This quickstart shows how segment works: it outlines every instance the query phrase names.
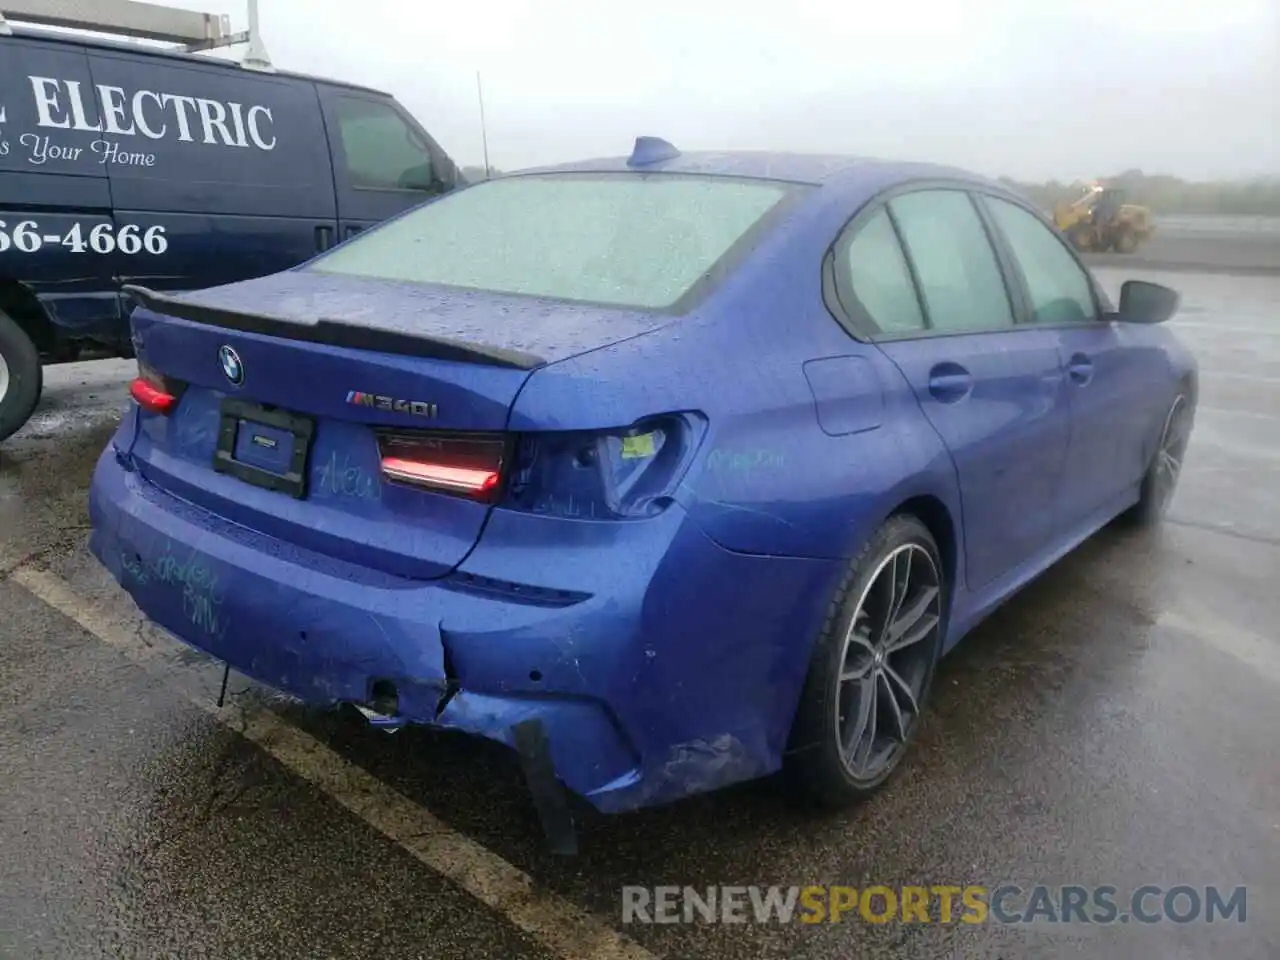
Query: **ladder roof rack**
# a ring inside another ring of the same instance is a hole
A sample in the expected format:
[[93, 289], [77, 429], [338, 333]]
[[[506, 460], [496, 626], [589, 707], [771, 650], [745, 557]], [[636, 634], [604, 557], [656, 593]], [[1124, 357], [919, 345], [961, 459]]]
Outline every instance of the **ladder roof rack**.
[[270, 72], [273, 68], [259, 34], [257, 0], [248, 0], [248, 31], [232, 33], [229, 16], [208, 13], [136, 0], [0, 0], [0, 36], [12, 33], [6, 19], [39, 25], [101, 33], [135, 39], [177, 44], [180, 52], [198, 52], [247, 43], [248, 48], [241, 60], [242, 67]]

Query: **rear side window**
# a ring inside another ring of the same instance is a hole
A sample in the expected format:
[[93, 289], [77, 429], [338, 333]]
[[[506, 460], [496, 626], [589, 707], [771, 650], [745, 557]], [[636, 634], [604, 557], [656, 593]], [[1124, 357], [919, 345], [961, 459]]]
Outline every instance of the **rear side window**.
[[1027, 211], [1012, 203], [987, 196], [984, 200], [1007, 240], [1024, 278], [1030, 298], [1033, 320], [1039, 323], [1063, 323], [1087, 321], [1095, 318], [1097, 312], [1089, 279], [1070, 253], [1048, 227]]
[[996, 256], [975, 207], [966, 193], [952, 190], [926, 190], [901, 196], [891, 201], [890, 206], [919, 279], [931, 327], [941, 332], [978, 331], [1011, 327], [1015, 321]]
[[852, 314], [861, 312], [874, 323], [879, 332], [889, 334], [922, 330], [925, 324], [914, 286], [894, 228], [886, 211], [882, 209], [860, 227], [847, 244], [840, 266], [844, 276], [838, 278], [837, 288], [847, 310]]
[[796, 186], [769, 181], [748, 181], [717, 177], [627, 174], [553, 174], [511, 177], [484, 182], [447, 195], [368, 232], [319, 259], [307, 270], [649, 309], [671, 308], [723, 259]]
[[354, 97], [338, 97], [335, 102], [340, 136], [347, 170], [354, 187], [372, 189], [431, 190], [435, 183], [430, 151], [400, 114], [388, 104]]

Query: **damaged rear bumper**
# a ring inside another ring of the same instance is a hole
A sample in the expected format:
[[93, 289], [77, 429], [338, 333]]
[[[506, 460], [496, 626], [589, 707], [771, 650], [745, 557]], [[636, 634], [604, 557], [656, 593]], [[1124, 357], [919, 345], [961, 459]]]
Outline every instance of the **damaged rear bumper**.
[[[555, 774], [564, 785], [606, 813], [637, 808], [769, 773], [778, 768], [809, 650], [794, 643], [804, 627], [788, 600], [775, 638], [749, 602], [738, 625], [730, 618], [711, 633], [705, 620], [688, 623], [683, 608], [706, 590], [689, 573], [728, 555], [699, 534], [677, 508], [664, 521], [634, 526], [624, 571], [550, 601], [544, 596], [502, 594], [482, 559], [477, 574], [414, 582], [325, 557], [222, 521], [146, 482], [110, 444], [96, 467], [90, 498], [91, 550], [149, 618], [182, 640], [255, 679], [313, 705], [356, 704], [376, 713], [375, 722], [428, 724], [488, 737], [519, 750], [517, 728], [541, 727]], [[765, 594], [780, 581], [798, 605], [827, 588], [828, 570], [815, 562], [740, 558], [709, 574], [748, 592], [753, 569]], [[503, 521], [492, 522], [491, 564], [503, 568]], [[708, 675], [725, 643], [744, 653]], [[740, 632], [749, 621], [763, 633], [756, 643]], [[581, 569], [599, 571], [600, 559], [587, 557]], [[707, 556], [690, 555], [689, 543]]]

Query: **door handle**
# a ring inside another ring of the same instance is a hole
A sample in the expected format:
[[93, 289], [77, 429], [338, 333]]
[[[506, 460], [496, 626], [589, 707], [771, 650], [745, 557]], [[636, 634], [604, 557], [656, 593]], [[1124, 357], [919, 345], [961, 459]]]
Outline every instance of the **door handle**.
[[930, 394], [941, 403], [955, 403], [968, 396], [973, 386], [973, 379], [968, 370], [958, 364], [948, 362], [936, 365], [930, 372], [928, 387]]
[[349, 239], [359, 233], [364, 229], [364, 225], [354, 224], [349, 224], [345, 226], [344, 235], [344, 239]]
[[1068, 363], [1067, 370], [1068, 377], [1072, 382], [1082, 385], [1088, 384], [1092, 380], [1094, 373], [1094, 368], [1092, 360], [1083, 354], [1077, 353], [1072, 355]]
[[321, 252], [328, 250], [333, 245], [334, 231], [334, 227], [322, 225], [315, 228], [315, 237], [316, 249]]

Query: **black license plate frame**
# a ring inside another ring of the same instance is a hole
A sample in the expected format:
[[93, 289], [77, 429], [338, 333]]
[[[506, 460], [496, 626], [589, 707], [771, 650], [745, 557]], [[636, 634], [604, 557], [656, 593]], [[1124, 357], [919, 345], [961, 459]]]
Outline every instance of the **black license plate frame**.
[[[296, 499], [304, 499], [307, 494], [308, 464], [316, 423], [309, 417], [230, 396], [221, 402], [219, 432], [213, 462], [215, 472], [229, 475], [251, 485], [289, 495]], [[236, 440], [241, 423], [259, 424], [288, 432], [293, 436], [292, 457], [288, 473], [276, 473], [236, 459], [234, 455]]]

